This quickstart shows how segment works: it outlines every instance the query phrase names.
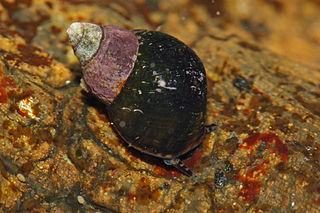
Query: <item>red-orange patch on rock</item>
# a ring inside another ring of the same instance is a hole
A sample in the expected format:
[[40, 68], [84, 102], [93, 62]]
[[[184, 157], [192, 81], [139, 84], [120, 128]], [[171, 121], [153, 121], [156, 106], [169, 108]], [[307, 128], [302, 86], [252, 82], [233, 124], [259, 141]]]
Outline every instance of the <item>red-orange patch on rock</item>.
[[280, 155], [281, 160], [285, 161], [287, 160], [288, 152], [288, 146], [284, 143], [282, 141], [275, 133], [256, 133], [251, 136], [247, 137], [239, 147], [240, 148], [249, 150], [250, 154], [252, 153], [255, 145], [259, 142], [260, 142], [264, 141], [266, 144], [266, 149], [268, 149], [270, 148], [273, 143], [274, 145], [271, 150], [271, 152], [275, 153], [279, 155]]
[[0, 104], [3, 104], [8, 102], [8, 96], [6, 90], [7, 87], [11, 88], [15, 88], [16, 87], [15, 83], [13, 79], [8, 77], [3, 77], [2, 72], [2, 70], [0, 70]]
[[[258, 196], [262, 187], [262, 179], [267, 175], [270, 168], [270, 158], [267, 158], [261, 163], [247, 170], [247, 172], [243, 175], [239, 172], [235, 178], [237, 180], [241, 182], [243, 187], [240, 189], [239, 196], [243, 198], [244, 201], [249, 202], [254, 201]], [[265, 148], [271, 151], [269, 152], [278, 154], [282, 162], [286, 162], [288, 154], [288, 146], [284, 143], [282, 141], [276, 134], [272, 133], [257, 133], [250, 136], [243, 140], [243, 143], [239, 144], [239, 149], [243, 149], [248, 150], [250, 156], [254, 155], [255, 148], [258, 143], [265, 142]]]

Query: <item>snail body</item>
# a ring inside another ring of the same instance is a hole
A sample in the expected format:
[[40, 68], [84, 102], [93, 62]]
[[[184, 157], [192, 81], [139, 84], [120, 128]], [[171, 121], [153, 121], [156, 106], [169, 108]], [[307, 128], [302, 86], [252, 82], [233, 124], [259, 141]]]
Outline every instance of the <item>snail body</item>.
[[143, 30], [128, 31], [112, 26], [101, 26], [93, 24], [76, 22], [71, 25], [67, 31], [70, 41], [82, 67], [83, 77], [86, 89], [106, 105], [109, 118], [124, 141], [141, 152], [164, 159], [167, 164], [171, 164], [190, 177], [193, 173], [180, 162], [179, 157], [193, 149], [201, 143], [201, 139], [205, 132], [205, 124], [207, 93], [206, 74], [202, 63], [196, 54], [182, 42], [171, 36], [160, 32]]

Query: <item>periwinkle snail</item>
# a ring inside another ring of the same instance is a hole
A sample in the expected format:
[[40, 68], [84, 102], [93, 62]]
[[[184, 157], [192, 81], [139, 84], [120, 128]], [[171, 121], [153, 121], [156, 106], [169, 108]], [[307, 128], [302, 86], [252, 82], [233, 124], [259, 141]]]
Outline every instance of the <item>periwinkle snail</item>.
[[180, 157], [198, 146], [201, 142], [202, 137], [206, 131], [205, 119], [206, 113], [207, 91], [206, 75], [204, 67], [197, 55], [185, 44], [173, 37], [160, 32], [143, 30], [127, 31], [114, 26], [101, 26], [89, 23], [83, 23], [75, 22], [68, 28], [67, 32], [75, 54], [79, 60], [82, 68], [84, 86], [86, 90], [95, 96], [106, 105], [109, 118], [122, 139], [132, 147], [144, 153], [164, 159], [165, 163], [174, 166], [188, 176], [193, 176], [192, 171], [181, 162]]

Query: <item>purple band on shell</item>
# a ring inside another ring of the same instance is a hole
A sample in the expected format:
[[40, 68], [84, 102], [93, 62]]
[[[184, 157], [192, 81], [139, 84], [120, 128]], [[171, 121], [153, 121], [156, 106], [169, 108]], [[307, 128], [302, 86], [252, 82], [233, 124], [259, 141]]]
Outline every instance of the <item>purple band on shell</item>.
[[118, 95], [133, 69], [137, 57], [138, 47], [138, 40], [134, 33], [114, 26], [106, 25], [108, 26], [101, 26], [104, 34], [103, 39], [100, 43], [100, 47], [96, 53], [91, 59], [83, 68], [83, 78], [87, 86], [96, 97], [105, 104], [111, 104], [116, 97]]

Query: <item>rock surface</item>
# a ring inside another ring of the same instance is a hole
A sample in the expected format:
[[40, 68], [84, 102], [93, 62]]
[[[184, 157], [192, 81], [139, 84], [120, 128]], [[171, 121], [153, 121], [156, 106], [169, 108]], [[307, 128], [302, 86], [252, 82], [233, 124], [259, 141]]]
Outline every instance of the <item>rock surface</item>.
[[[1, 0], [0, 5], [0, 120], [1, 127], [0, 138], [0, 211], [5, 212], [58, 212], [84, 211], [89, 212], [231, 212], [237, 211], [296, 212], [320, 212], [320, 15], [320, 3], [316, 0], [268, 0], [263, 1], [247, 0], [238, 1], [170, 0], [112, 0], [108, 1], [90, 0], [57, 1], [53, 0]], [[129, 148], [112, 130], [103, 105], [80, 88], [80, 67], [67, 40], [66, 29], [73, 21], [84, 21], [99, 24], [109, 24], [130, 29], [141, 28], [159, 30], [177, 37], [195, 50], [205, 64], [208, 77], [208, 123], [218, 123], [218, 129], [207, 136], [200, 147], [185, 162], [198, 175], [193, 180], [166, 166], [159, 160], [142, 154]]]

